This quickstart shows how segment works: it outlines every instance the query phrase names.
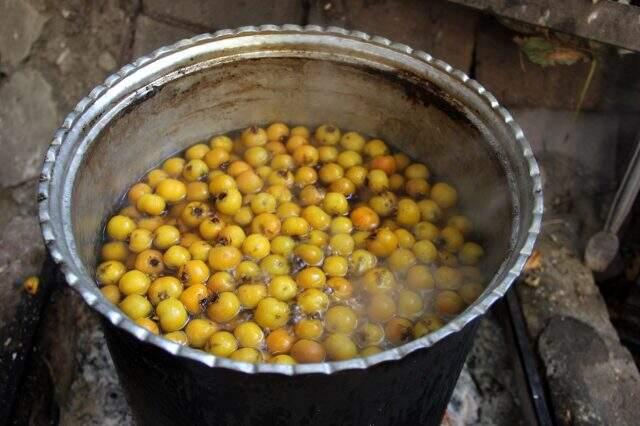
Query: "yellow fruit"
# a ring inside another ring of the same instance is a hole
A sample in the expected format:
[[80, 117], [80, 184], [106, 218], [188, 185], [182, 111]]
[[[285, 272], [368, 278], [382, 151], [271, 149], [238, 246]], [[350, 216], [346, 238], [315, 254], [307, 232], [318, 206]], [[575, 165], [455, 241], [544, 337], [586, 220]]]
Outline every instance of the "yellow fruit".
[[248, 148], [254, 146], [260, 146], [266, 144], [268, 140], [268, 136], [267, 132], [263, 129], [255, 126], [252, 126], [243, 131], [241, 137], [243, 144]]
[[237, 291], [237, 295], [240, 302], [245, 309], [252, 309], [256, 307], [260, 301], [267, 296], [267, 289], [265, 285], [256, 283], [249, 284], [244, 284], [238, 287]]
[[256, 323], [252, 322], [245, 322], [238, 325], [234, 330], [234, 335], [238, 341], [240, 347], [247, 348], [252, 348], [259, 349], [262, 345], [264, 341], [264, 333], [260, 327]]
[[316, 129], [315, 134], [315, 139], [322, 145], [335, 145], [339, 142], [341, 137], [341, 133], [339, 129], [335, 126], [331, 125], [322, 125]]
[[430, 193], [431, 198], [440, 208], [445, 209], [453, 207], [457, 202], [457, 191], [451, 186], [445, 183], [440, 183], [435, 184], [432, 188]]
[[123, 241], [126, 240], [136, 227], [135, 222], [131, 218], [124, 216], [120, 215], [116, 215], [108, 221], [106, 230], [109, 237], [115, 240]]
[[223, 292], [216, 296], [207, 308], [207, 316], [212, 320], [218, 323], [225, 323], [231, 321], [240, 312], [241, 304], [238, 298], [234, 293], [228, 292]]
[[356, 345], [348, 335], [341, 333], [334, 333], [327, 338], [323, 343], [328, 357], [329, 359], [338, 361], [352, 358], [356, 356], [358, 351]]
[[191, 319], [185, 328], [185, 332], [190, 346], [200, 349], [205, 347], [205, 346], [213, 334], [218, 330], [218, 326], [213, 322], [206, 319]]
[[172, 298], [168, 298], [159, 303], [156, 308], [156, 313], [158, 316], [160, 325], [163, 331], [170, 332], [181, 330], [186, 324], [188, 320], [188, 313], [185, 307], [179, 300]]
[[264, 328], [267, 328], [272, 330], [283, 326], [288, 322], [290, 314], [289, 305], [272, 297], [268, 297], [263, 299], [259, 302], [255, 311], [254, 312], [254, 318], [257, 324]]
[[217, 331], [212, 334], [208, 340], [205, 346], [205, 350], [210, 353], [216, 356], [227, 357], [237, 350], [238, 346], [235, 336], [227, 331]]
[[214, 270], [219, 271], [223, 271], [232, 269], [238, 265], [242, 259], [242, 255], [239, 249], [232, 246], [217, 246], [210, 249], [208, 261], [210, 267]]
[[357, 326], [357, 322], [358, 322], [356, 313], [350, 308], [346, 306], [334, 306], [328, 310], [325, 316], [326, 327], [329, 332], [334, 332], [349, 334], [354, 331]]

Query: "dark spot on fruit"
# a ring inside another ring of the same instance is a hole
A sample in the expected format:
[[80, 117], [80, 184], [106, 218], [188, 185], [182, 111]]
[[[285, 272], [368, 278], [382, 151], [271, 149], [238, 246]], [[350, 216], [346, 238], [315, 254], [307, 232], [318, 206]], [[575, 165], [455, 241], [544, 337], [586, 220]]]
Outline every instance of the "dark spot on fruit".
[[216, 244], [225, 246], [230, 245], [230, 241], [228, 238], [220, 236], [216, 240]]
[[306, 265], [306, 263], [303, 259], [296, 255], [294, 255], [291, 260], [292, 273], [294, 274], [298, 272], [303, 269]]
[[401, 334], [400, 339], [402, 342], [406, 342], [410, 340], [412, 336], [412, 332], [411, 329], [407, 328], [405, 328], [403, 332]]
[[210, 298], [206, 297], [199, 301], [199, 304], [202, 310], [206, 310], [206, 309], [210, 303]]

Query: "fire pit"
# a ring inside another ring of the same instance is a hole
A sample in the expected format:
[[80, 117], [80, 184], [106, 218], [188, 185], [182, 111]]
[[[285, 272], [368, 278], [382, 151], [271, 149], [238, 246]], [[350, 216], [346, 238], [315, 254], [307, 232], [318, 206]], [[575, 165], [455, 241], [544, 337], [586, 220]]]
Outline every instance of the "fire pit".
[[[47, 154], [39, 188], [40, 216], [45, 240], [69, 283], [103, 317], [110, 350], [137, 419], [142, 424], [251, 424], [263, 421], [317, 424], [438, 424], [471, 344], [478, 322], [487, 309], [506, 292], [529, 256], [540, 226], [542, 199], [538, 167], [524, 135], [509, 113], [478, 83], [427, 54], [379, 38], [335, 28], [284, 26], [264, 26], [222, 31], [185, 40], [135, 61], [94, 89], [65, 120]], [[282, 119], [312, 125], [327, 121], [381, 137], [416, 158], [428, 160], [435, 173], [456, 184], [468, 209], [473, 206], [478, 237], [485, 242], [491, 279], [484, 294], [462, 314], [439, 331], [379, 355], [346, 361], [292, 366], [238, 363], [179, 345], [152, 334], [130, 321], [114, 306], [103, 299], [91, 276], [102, 222], [124, 188], [153, 164], [209, 135]]]

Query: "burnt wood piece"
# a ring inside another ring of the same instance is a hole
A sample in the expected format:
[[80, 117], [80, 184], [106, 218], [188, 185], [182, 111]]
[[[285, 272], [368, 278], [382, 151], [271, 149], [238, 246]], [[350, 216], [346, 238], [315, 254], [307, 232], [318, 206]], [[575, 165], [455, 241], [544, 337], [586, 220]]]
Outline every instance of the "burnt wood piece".
[[38, 328], [44, 307], [49, 298], [51, 290], [56, 282], [61, 282], [55, 276], [58, 272], [52, 260], [47, 258], [40, 275], [40, 283], [38, 291], [34, 295], [24, 296], [18, 305], [15, 320], [5, 329], [0, 337], [0, 344], [4, 346], [0, 352], [0, 424], [8, 423], [26, 368], [29, 364], [35, 335]]

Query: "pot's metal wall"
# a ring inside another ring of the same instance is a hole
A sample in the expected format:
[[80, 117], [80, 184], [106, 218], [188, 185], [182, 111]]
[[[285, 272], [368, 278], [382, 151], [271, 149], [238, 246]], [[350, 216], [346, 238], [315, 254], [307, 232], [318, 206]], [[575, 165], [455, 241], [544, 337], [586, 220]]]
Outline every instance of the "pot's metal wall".
[[[522, 270], [539, 231], [543, 207], [540, 174], [531, 149], [514, 119], [481, 85], [429, 55], [381, 38], [335, 28], [262, 26], [204, 34], [161, 49], [124, 67], [80, 102], [55, 135], [45, 159], [38, 192], [43, 237], [69, 283], [105, 320], [110, 349], [139, 424], [350, 424], [438, 425], [469, 349], [480, 317], [502, 296]], [[461, 199], [471, 202], [486, 220], [475, 223], [486, 234], [494, 277], [481, 297], [441, 330], [373, 356], [332, 363], [288, 365], [239, 363], [179, 345], [138, 326], [102, 296], [93, 279], [93, 252], [101, 221], [122, 188], [139, 169], [215, 132], [223, 132], [284, 117], [306, 125], [328, 120], [394, 141], [409, 153], [434, 165], [434, 172], [445, 177], [461, 190]], [[502, 195], [498, 210], [486, 198], [485, 188]], [[114, 164], [130, 173], [105, 174], [105, 164]]]
[[132, 335], [105, 322], [105, 331], [110, 351], [138, 425], [272, 425], [418, 425], [422, 426], [439, 425], [473, 340], [480, 317], [456, 333], [451, 334], [431, 347], [413, 352], [401, 360], [381, 363], [364, 370], [346, 370], [330, 374], [301, 374], [290, 376], [275, 374], [249, 374], [222, 368], [213, 369], [192, 360], [176, 357], [157, 347], [138, 340]]

